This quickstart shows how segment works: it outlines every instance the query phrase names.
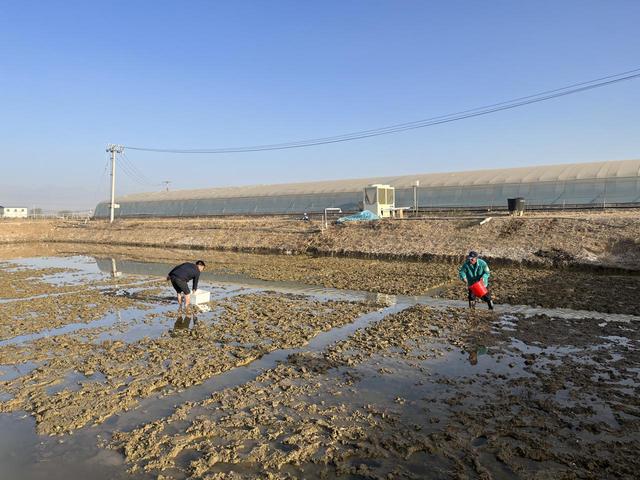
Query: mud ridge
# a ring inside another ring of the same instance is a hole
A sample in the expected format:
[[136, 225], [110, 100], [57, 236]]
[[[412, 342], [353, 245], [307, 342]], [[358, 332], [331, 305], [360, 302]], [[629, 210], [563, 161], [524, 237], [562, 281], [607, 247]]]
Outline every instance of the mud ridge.
[[[131, 247], [189, 250], [198, 251], [244, 253], [262, 255], [308, 256], [315, 257], [347, 258], [367, 260], [379, 260], [416, 263], [435, 262], [451, 264], [461, 264], [465, 258], [464, 254], [459, 255], [439, 254], [425, 252], [417, 254], [403, 253], [382, 253], [353, 250], [323, 250], [313, 246], [301, 249], [282, 247], [250, 247], [234, 246], [234, 247], [154, 242], [133, 242], [111, 241], [107, 242], [87, 240], [49, 239], [45, 243], [58, 244], [71, 244], [95, 246]], [[487, 255], [481, 257], [497, 266], [521, 266], [537, 268], [553, 267], [564, 271], [635, 275], [640, 276], [640, 269], [580, 262], [574, 259], [554, 260], [552, 256], [543, 251], [534, 252], [541, 260], [522, 258], [518, 260], [506, 257]], [[16, 242], [4, 242], [0, 241], [0, 245], [31, 244], [43, 243], [38, 240], [24, 240]]]

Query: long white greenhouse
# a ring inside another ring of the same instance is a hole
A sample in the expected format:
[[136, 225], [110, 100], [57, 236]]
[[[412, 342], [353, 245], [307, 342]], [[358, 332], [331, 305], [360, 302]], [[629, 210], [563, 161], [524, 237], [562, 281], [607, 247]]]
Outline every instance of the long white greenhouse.
[[[115, 217], [158, 217], [234, 215], [289, 214], [321, 212], [328, 207], [340, 207], [344, 213], [362, 209], [363, 189], [370, 184], [383, 184], [395, 187], [395, 207], [414, 207], [414, 197], [419, 209], [454, 208], [506, 208], [508, 198], [523, 197], [528, 207], [562, 207], [612, 205], [631, 205], [640, 203], [640, 159], [600, 162], [458, 172], [424, 174], [315, 182], [231, 187], [144, 193], [123, 196], [116, 199], [119, 208], [115, 210]], [[102, 201], [95, 209], [95, 217], [109, 217], [110, 201]]]

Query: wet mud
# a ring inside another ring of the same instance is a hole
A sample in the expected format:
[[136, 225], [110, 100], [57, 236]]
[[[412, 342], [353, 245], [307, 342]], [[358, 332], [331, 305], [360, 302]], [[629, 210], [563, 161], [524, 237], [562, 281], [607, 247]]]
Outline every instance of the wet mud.
[[[221, 267], [221, 271], [239, 273], [264, 280], [293, 281], [333, 288], [371, 291], [395, 295], [419, 295], [430, 294], [452, 299], [466, 299], [466, 288], [458, 278], [458, 265], [444, 262], [409, 262], [297, 256], [292, 258], [280, 257], [251, 256], [240, 259], [224, 256], [220, 260], [210, 259], [214, 268]], [[498, 303], [539, 306], [546, 308], [566, 308], [636, 315], [640, 315], [640, 276], [579, 271], [556, 268], [538, 268], [513, 265], [491, 266], [492, 274], [490, 281], [493, 295]], [[443, 289], [439, 293], [433, 289]]]
[[[60, 268], [32, 269], [23, 267], [21, 268], [9, 262], [0, 262], [0, 299], [10, 299], [25, 298], [45, 294], [53, 293], [54, 287], [49, 283], [42, 280], [45, 277], [65, 272], [68, 269]], [[65, 288], [60, 286], [54, 290], [60, 292], [69, 291], [73, 289], [69, 286]]]
[[[450, 262], [373, 260], [331, 257], [315, 257], [307, 255], [267, 255], [171, 250], [131, 247], [127, 248], [87, 247], [86, 253], [109, 260], [133, 259], [145, 262], [152, 258], [156, 261], [175, 262], [197, 257], [207, 262], [209, 272], [215, 275], [238, 274], [267, 281], [294, 282], [331, 288], [356, 290], [396, 295], [430, 295], [466, 301], [466, 289], [457, 276], [458, 264]], [[518, 265], [494, 265], [489, 262], [491, 270], [490, 287], [496, 302], [547, 308], [565, 308], [621, 314], [640, 315], [640, 278], [640, 274], [631, 272], [583, 271], [575, 269]], [[57, 254], [77, 252], [78, 245], [53, 245], [48, 247]]]
[[[513, 266], [507, 267], [491, 267], [490, 289], [495, 302], [516, 305], [538, 306], [546, 308], [564, 308], [611, 313], [619, 313], [640, 316], [640, 276], [576, 271], [560, 269], [551, 269], [529, 268]], [[439, 297], [452, 299], [464, 299], [466, 295], [464, 284], [458, 281], [451, 283], [438, 292]]]
[[[124, 453], [133, 473], [144, 471], [172, 478], [633, 478], [640, 462], [636, 454], [640, 440], [638, 388], [639, 339], [637, 328], [611, 323], [555, 321], [545, 317], [502, 319], [458, 309], [436, 311], [422, 305], [390, 316], [317, 354], [292, 355], [286, 362], [245, 385], [213, 394], [210, 400], [180, 406], [173, 415], [129, 432], [116, 432], [110, 446]], [[445, 366], [451, 358], [463, 357], [467, 365], [453, 361], [455, 369]]]
[[[18, 357], [31, 362], [38, 361], [39, 365], [26, 375], [0, 383], [1, 389], [12, 397], [0, 404], [0, 412], [23, 410], [34, 415], [38, 433], [55, 434], [68, 433], [89, 424], [98, 424], [116, 413], [127, 410], [155, 392], [184, 388], [198, 384], [228, 369], [247, 364], [270, 351], [302, 345], [319, 332], [348, 323], [376, 306], [352, 302], [315, 301], [308, 298], [265, 293], [233, 297], [227, 301], [209, 303], [212, 314], [199, 318], [194, 311], [140, 313], [140, 322], [155, 322], [159, 317], [174, 320], [173, 327], [157, 338], [145, 338], [132, 342], [117, 340], [90, 341], [98, 332], [85, 332], [81, 335], [64, 335], [35, 342], [26, 354], [26, 348], [14, 346], [3, 354], [0, 347], [0, 358]], [[93, 316], [100, 316], [103, 312], [95, 303], [91, 310]], [[128, 297], [128, 307], [135, 301]], [[62, 310], [65, 318], [69, 312]]]
[[99, 319], [109, 312], [124, 308], [130, 308], [135, 305], [141, 308], [146, 308], [124, 297], [119, 298], [93, 293], [80, 292], [72, 295], [50, 296], [32, 299], [25, 302], [11, 302], [0, 304], [0, 317], [13, 320], [9, 322], [3, 322], [0, 326], [0, 338], [4, 339], [26, 334], [38, 332], [44, 329], [51, 329], [65, 325], [79, 323], [88, 323]]
[[[385, 305], [350, 290], [425, 293], [464, 301], [464, 287], [455, 277], [456, 265], [329, 258], [251, 256], [204, 256], [209, 266], [203, 287], [213, 292], [211, 303], [178, 311], [170, 286], [151, 271], [165, 272], [167, 265], [146, 268], [148, 273], [101, 271], [91, 257], [56, 257], [50, 262], [6, 260], [0, 266], [0, 417], [8, 422], [32, 420], [39, 439], [54, 436], [62, 464], [44, 452], [43, 459], [63, 472], [74, 453], [63, 449], [72, 435], [88, 439], [95, 456], [125, 461], [131, 479], [368, 478], [477, 478], [482, 479], [633, 478], [640, 467], [640, 343], [637, 276], [495, 266], [491, 285], [499, 307], [492, 313], [481, 303], [473, 310], [442, 301], [422, 306], [427, 297], [391, 296]], [[524, 313], [500, 307], [500, 303], [626, 313], [625, 318], [600, 313], [592, 320], [586, 312], [573, 316], [549, 316], [536, 307]], [[183, 251], [132, 250], [120, 251], [121, 258], [170, 260], [192, 258]], [[276, 353], [281, 360], [236, 382], [215, 387], [215, 379], [249, 368]], [[234, 275], [261, 278], [265, 283], [250, 286], [228, 280]], [[292, 293], [276, 280], [317, 286]], [[232, 275], [218, 285], [216, 275]]]
[[[103, 317], [110, 312], [135, 306], [143, 309], [148, 307], [123, 296], [117, 296], [112, 293], [117, 289], [127, 286], [127, 282], [115, 283], [109, 280], [97, 280], [82, 282], [80, 285], [66, 281], [64, 274], [74, 273], [72, 269], [64, 268], [34, 268], [18, 267], [10, 263], [2, 263], [0, 269], [0, 318], [5, 319], [0, 324], [0, 341], [22, 335], [26, 335], [67, 325], [79, 323], [90, 323]], [[61, 280], [53, 281], [59, 275]], [[155, 280], [156, 285], [162, 283]]]

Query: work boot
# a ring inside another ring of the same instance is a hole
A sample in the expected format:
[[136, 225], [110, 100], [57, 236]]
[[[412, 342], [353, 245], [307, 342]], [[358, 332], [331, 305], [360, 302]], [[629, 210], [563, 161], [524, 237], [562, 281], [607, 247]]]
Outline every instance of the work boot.
[[493, 310], [494, 309], [494, 305], [492, 300], [488, 300], [487, 302], [489, 310]]

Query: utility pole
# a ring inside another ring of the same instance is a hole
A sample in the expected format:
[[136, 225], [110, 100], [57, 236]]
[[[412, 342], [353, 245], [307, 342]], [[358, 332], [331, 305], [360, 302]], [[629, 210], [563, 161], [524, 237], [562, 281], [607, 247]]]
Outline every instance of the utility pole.
[[114, 214], [115, 208], [118, 208], [115, 203], [115, 167], [116, 153], [123, 153], [124, 149], [123, 145], [108, 144], [106, 150], [107, 152], [111, 154], [111, 192], [110, 215], [110, 223], [114, 222]]

